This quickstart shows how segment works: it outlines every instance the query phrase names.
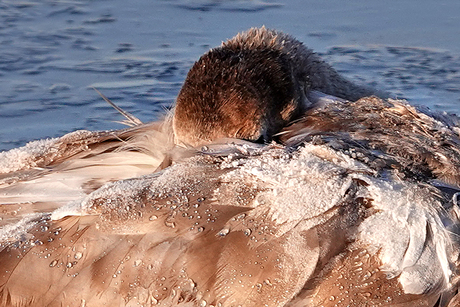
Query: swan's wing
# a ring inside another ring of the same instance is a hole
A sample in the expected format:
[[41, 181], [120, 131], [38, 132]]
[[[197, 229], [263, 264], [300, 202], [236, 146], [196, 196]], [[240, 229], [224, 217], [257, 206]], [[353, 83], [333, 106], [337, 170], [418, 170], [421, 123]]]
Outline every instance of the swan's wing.
[[[309, 145], [293, 154], [273, 148], [257, 154], [202, 155], [174, 165], [154, 175], [109, 184], [92, 193], [83, 201], [56, 211], [51, 215], [26, 222], [9, 232], [3, 234], [3, 249], [0, 253], [1, 272], [0, 291], [2, 304], [46, 305], [73, 304], [99, 305], [160, 304], [164, 306], [235, 306], [303, 306], [307, 304], [333, 306], [340, 301], [360, 306], [371, 292], [374, 304], [417, 304], [429, 306], [446, 289], [449, 277], [446, 273], [449, 240], [438, 215], [439, 198], [417, 185], [374, 178], [366, 167], [326, 147]], [[378, 284], [385, 288], [392, 302], [379, 295]]]
[[24, 147], [0, 153], [0, 196], [1, 218], [0, 225], [5, 225], [12, 221], [20, 220], [24, 215], [36, 212], [49, 212], [69, 202], [80, 198], [95, 190], [108, 182], [139, 176], [154, 172], [165, 158], [167, 152], [172, 146], [172, 136], [168, 133], [164, 123], [158, 122], [123, 130], [102, 132], [78, 131], [56, 139], [37, 141], [30, 143]]
[[[157, 175], [114, 183], [91, 194], [82, 204], [56, 212], [50, 217], [44, 217], [29, 229], [18, 241], [5, 244], [0, 256], [2, 265], [1, 300], [4, 305], [22, 302], [33, 305], [86, 304], [90, 306], [99, 304], [120, 305], [127, 303], [160, 303], [165, 306], [181, 303], [234, 305], [241, 302], [247, 306], [277, 306], [285, 303], [302, 288], [304, 282], [315, 269], [319, 254], [317, 229], [300, 224], [286, 229], [277, 228], [269, 217], [269, 207], [261, 206], [257, 211], [254, 202], [259, 193], [270, 186], [258, 180], [246, 185], [243, 178], [232, 180], [224, 178], [234, 169], [230, 164], [223, 168], [221, 159], [204, 157], [201, 161], [174, 166]], [[78, 216], [67, 214], [83, 214]]]

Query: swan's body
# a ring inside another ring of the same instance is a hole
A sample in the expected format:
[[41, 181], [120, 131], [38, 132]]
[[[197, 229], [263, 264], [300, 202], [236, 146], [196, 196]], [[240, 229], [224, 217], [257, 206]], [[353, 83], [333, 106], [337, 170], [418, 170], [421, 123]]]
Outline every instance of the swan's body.
[[[457, 306], [458, 217], [457, 194], [459, 190], [460, 142], [454, 118], [421, 112], [401, 101], [385, 100], [375, 97], [361, 98], [367, 90], [350, 83], [313, 55], [304, 58], [306, 48], [291, 37], [262, 28], [250, 30], [204, 56], [192, 69], [179, 96], [174, 119], [113, 132], [81, 132], [0, 154], [0, 201], [3, 210], [2, 249], [0, 253], [0, 303], [8, 306], [272, 306]], [[244, 89], [244, 80], [260, 68], [265, 76], [274, 72], [262, 64], [249, 69], [239, 64], [260, 51], [268, 61], [291, 75], [280, 73], [289, 86], [281, 106], [272, 106], [271, 91], [248, 83], [250, 90]], [[215, 82], [215, 89], [202, 74], [209, 76], [234, 68], [230, 61], [225, 69], [217, 64], [201, 71], [203, 63], [218, 56], [226, 57], [239, 49], [241, 62], [236, 63], [240, 76], [231, 79], [239, 86], [222, 89], [223, 83]], [[248, 100], [251, 117], [233, 116], [230, 122], [214, 114], [231, 112]], [[229, 137], [257, 140], [277, 138], [279, 142], [265, 145], [241, 141], [215, 143], [216, 139]], [[202, 150], [172, 148], [177, 144], [206, 144]], [[354, 102], [323, 95], [314, 91], [319, 90]]]

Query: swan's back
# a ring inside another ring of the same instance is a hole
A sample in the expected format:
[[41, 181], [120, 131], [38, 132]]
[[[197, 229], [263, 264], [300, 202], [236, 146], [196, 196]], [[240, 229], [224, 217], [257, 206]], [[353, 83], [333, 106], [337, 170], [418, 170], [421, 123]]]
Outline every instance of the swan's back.
[[287, 306], [382, 305], [432, 306], [443, 293], [449, 295], [453, 253], [449, 234], [442, 221], [454, 221], [449, 212], [441, 206], [446, 201], [440, 193], [425, 185], [377, 176], [372, 168], [326, 146], [308, 144], [292, 153], [278, 146], [225, 145], [180, 162], [157, 174], [116, 182], [103, 187], [82, 200], [25, 223], [23, 232], [4, 241], [0, 257], [3, 268], [1, 278], [1, 300], [4, 305], [48, 305], [71, 304], [104, 305], [160, 304], [166, 306], [235, 306]]

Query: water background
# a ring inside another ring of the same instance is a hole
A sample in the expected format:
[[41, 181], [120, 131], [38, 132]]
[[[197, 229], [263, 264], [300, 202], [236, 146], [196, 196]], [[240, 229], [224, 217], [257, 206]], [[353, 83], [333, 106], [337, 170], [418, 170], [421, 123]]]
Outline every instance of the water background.
[[32, 1], [0, 0], [0, 151], [23, 145], [30, 140], [58, 136], [77, 129], [101, 130], [123, 128], [116, 121], [122, 118], [90, 88], [96, 87], [117, 104], [146, 122], [157, 119], [173, 103], [188, 70], [195, 60], [210, 48], [248, 28], [263, 25], [289, 33], [319, 53], [338, 70], [352, 80], [390, 91], [396, 97], [409, 99], [410, 103], [426, 105], [436, 110], [460, 114], [460, 2], [456, 0], [437, 1], [333, 0], [316, 1], [302, 0], [275, 1], [225, 0], [48, 0]]

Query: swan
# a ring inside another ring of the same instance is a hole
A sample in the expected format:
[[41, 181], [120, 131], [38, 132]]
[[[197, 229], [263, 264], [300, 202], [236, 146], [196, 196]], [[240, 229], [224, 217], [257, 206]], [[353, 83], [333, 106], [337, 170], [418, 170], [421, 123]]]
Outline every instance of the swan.
[[158, 122], [144, 124], [125, 112], [130, 128], [113, 131], [78, 131], [53, 139], [34, 141], [21, 148], [0, 153], [0, 203], [1, 207], [0, 254], [0, 301], [3, 306], [424, 306], [459, 306], [458, 283], [458, 205], [460, 152], [458, 118], [414, 107], [402, 100], [389, 99], [385, 94], [348, 81], [301, 43], [289, 35], [262, 27], [248, 30], [204, 54], [192, 67], [177, 98], [173, 111]]

